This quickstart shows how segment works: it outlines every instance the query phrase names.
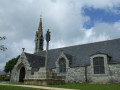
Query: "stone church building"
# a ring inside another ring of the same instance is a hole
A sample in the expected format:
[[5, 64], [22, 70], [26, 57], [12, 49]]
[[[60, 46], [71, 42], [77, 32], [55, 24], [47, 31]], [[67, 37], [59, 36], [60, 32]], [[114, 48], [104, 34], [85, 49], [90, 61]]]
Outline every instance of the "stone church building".
[[68, 82], [77, 82], [82, 83], [86, 82], [93, 83], [120, 83], [120, 39], [117, 39], [104, 41], [79, 45], [61, 48], [54, 49], [48, 50], [48, 62], [47, 67], [49, 71], [50, 72], [46, 72], [45, 70], [46, 50], [43, 50], [43, 46], [44, 40], [42, 26], [42, 19], [40, 19], [39, 28], [38, 26], [38, 31], [36, 32], [36, 36], [35, 41], [36, 39], [35, 48], [35, 53], [33, 54], [27, 53], [23, 51], [18, 61], [14, 67], [12, 71], [11, 77], [11, 81], [17, 82], [21, 82], [29, 80], [33, 81], [38, 80], [43, 80], [47, 77], [46, 76], [51, 79], [58, 80], [63, 80], [67, 83]]

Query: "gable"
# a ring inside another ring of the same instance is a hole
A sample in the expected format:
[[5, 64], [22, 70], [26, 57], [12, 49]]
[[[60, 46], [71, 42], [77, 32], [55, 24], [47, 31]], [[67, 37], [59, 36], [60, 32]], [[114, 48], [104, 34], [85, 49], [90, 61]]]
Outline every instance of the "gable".
[[21, 66], [25, 66], [27, 69], [31, 69], [30, 65], [24, 53], [23, 51], [19, 58], [16, 64], [13, 69], [20, 69]]

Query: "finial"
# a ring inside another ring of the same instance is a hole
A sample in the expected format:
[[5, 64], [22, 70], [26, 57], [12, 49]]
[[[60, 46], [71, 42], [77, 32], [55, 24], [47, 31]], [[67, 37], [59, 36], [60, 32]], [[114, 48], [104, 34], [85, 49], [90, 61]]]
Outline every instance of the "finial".
[[24, 53], [25, 48], [22, 48], [22, 49]]

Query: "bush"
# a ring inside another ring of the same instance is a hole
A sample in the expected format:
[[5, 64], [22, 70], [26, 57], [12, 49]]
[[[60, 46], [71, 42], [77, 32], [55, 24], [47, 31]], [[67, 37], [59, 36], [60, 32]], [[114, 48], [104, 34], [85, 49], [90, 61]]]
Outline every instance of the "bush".
[[0, 80], [3, 81], [9, 81], [10, 80], [10, 76], [8, 75], [0, 75]]

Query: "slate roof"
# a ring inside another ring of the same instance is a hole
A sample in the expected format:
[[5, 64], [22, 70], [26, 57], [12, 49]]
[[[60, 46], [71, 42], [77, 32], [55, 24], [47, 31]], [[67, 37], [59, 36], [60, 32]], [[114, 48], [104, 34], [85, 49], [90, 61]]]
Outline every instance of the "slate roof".
[[[93, 53], [99, 52], [104, 53], [110, 56], [111, 58], [110, 64], [111, 63], [120, 63], [120, 39], [116, 39], [112, 40], [104, 41], [99, 42], [91, 43], [80, 45], [73, 46], [61, 48], [53, 49], [48, 51], [48, 68], [55, 68], [55, 63], [59, 56], [62, 49], [63, 52], [72, 56], [72, 60], [71, 67], [79, 66], [83, 66], [91, 64], [90, 63], [90, 55], [95, 54]], [[44, 56], [45, 56], [45, 53], [47, 52], [43, 51], [41, 52], [35, 53], [35, 55]]]
[[69, 60], [69, 64], [71, 67], [72, 61], [72, 55], [71, 55], [64, 53], [67, 58]]
[[38, 68], [45, 66], [45, 57], [32, 54], [26, 53], [25, 54], [29, 63], [31, 67], [36, 68], [40, 69]]

